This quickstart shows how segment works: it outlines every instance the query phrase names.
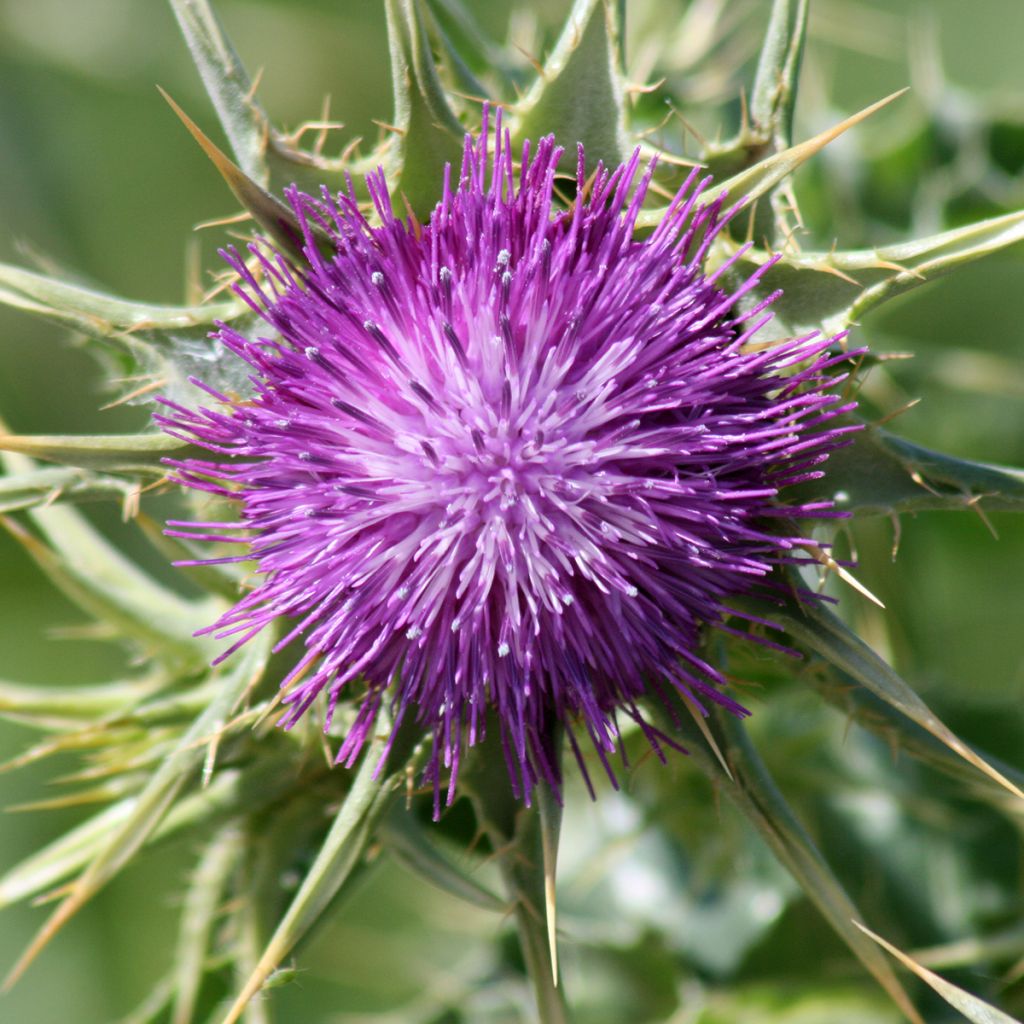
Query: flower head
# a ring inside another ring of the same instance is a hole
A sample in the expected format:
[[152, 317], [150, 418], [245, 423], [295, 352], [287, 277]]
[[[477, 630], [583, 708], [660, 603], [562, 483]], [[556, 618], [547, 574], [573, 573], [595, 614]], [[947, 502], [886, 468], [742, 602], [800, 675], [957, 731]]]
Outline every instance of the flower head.
[[[295, 622], [282, 644], [301, 636], [307, 651], [285, 681], [288, 725], [326, 692], [328, 723], [343, 695], [356, 691], [358, 708], [336, 757], [350, 764], [365, 744], [383, 701], [390, 701], [397, 722], [410, 715], [434, 740], [427, 774], [438, 791], [447, 768], [451, 801], [462, 748], [482, 741], [489, 720], [497, 723], [515, 791], [526, 798], [539, 780], [560, 784], [551, 738], [557, 723], [581, 723], [603, 760], [616, 746], [620, 712], [640, 722], [656, 751], [667, 738], [644, 721], [637, 702], [671, 689], [745, 713], [722, 689], [723, 677], [697, 654], [703, 627], [725, 628], [725, 602], [758, 586], [803, 541], [792, 521], [830, 513], [825, 505], [781, 505], [779, 490], [811, 475], [841, 439], [826, 338], [753, 345], [766, 302], [741, 315], [736, 306], [758, 275], [730, 294], [702, 270], [710, 244], [728, 219], [720, 200], [703, 206], [692, 175], [654, 232], [640, 238], [634, 228], [652, 172], [641, 173], [638, 158], [587, 179], [581, 147], [574, 203], [559, 207], [556, 169], [563, 151], [548, 137], [515, 158], [498, 119], [497, 130], [467, 140], [457, 185], [446, 180], [427, 224], [396, 217], [382, 171], [368, 179], [380, 224], [370, 224], [351, 193], [317, 199], [293, 189], [287, 195], [305, 233], [305, 264], [255, 246], [250, 267], [236, 252], [228, 257], [242, 279], [239, 291], [273, 330], [255, 341], [223, 326], [218, 338], [252, 369], [253, 394], [242, 400], [201, 385], [217, 405], [192, 409], [168, 403], [163, 428], [213, 450], [217, 459], [178, 462], [180, 482], [238, 500], [239, 523], [171, 523], [178, 535], [239, 543], [258, 566], [258, 583], [209, 629], [238, 646], [282, 616]], [[323, 255], [316, 238], [327, 235], [332, 252]]]

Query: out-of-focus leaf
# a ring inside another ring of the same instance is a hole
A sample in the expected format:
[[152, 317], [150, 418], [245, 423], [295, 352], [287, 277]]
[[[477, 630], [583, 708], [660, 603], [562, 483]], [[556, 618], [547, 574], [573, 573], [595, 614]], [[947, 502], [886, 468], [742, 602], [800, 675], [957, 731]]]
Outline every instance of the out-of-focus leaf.
[[[265, 756], [257, 769], [225, 769], [215, 773], [209, 785], [176, 801], [146, 841], [150, 844], [191, 829], [206, 828], [242, 813], [251, 813], [267, 803], [279, 798], [292, 780], [288, 767], [294, 766], [293, 751], [287, 751], [285, 756]], [[106, 808], [13, 867], [0, 880], [0, 907], [43, 893], [85, 866], [98, 856], [111, 834], [122, 827], [139, 800], [136, 794]]]
[[709, 724], [729, 767], [728, 774], [713, 753], [699, 741], [692, 746], [699, 766], [718, 780], [719, 785], [757, 829], [779, 859], [784, 864], [835, 931], [889, 995], [909, 1020], [923, 1024], [905, 991], [884, 959], [853, 925], [861, 915], [776, 786], [770, 774], [750, 742], [742, 722], [728, 714], [716, 715]]
[[238, 164], [248, 177], [265, 186], [270, 179], [265, 156], [270, 122], [254, 97], [255, 87], [207, 0], [171, 0], [171, 5], [203, 83], [212, 102]]
[[930, 968], [946, 969], [975, 966], [990, 961], [1019, 956], [1024, 949], [1024, 922], [1019, 922], [992, 934], [962, 939], [936, 946], [915, 950], [913, 956], [919, 965]]
[[185, 443], [166, 434], [154, 433], [131, 435], [16, 435], [0, 433], [0, 449], [64, 465], [108, 472], [143, 473], [162, 477], [165, 471], [161, 460], [168, 454], [185, 447]]
[[628, 151], [624, 125], [624, 89], [620, 61], [620, 14], [618, 5], [607, 0], [576, 0], [560, 37], [534, 84], [517, 107], [516, 140], [529, 139], [533, 141], [552, 133], [567, 150], [565, 163], [574, 172], [576, 164], [575, 142], [585, 146], [588, 163], [592, 168], [599, 159], [612, 168], [622, 162]]
[[218, 739], [236, 703], [263, 673], [273, 640], [269, 634], [263, 633], [252, 640], [244, 652], [221, 678], [221, 686], [206, 709], [186, 732], [171, 755], [164, 760], [133, 804], [123, 822], [106, 835], [104, 843], [80, 877], [73, 882], [66, 897], [26, 950], [5, 981], [6, 986], [12, 985], [40, 951], [64, 924], [101, 888], [122, 869], [154, 832], [184, 786], [193, 776], [206, 755], [208, 745]]
[[35, 715], [56, 717], [72, 722], [88, 722], [124, 711], [135, 706], [159, 685], [155, 680], [140, 679], [129, 681], [120, 681], [94, 685], [68, 686], [46, 686], [0, 681], [0, 715], [15, 713], [24, 718]]
[[394, 858], [406, 868], [447, 893], [481, 908], [503, 914], [509, 910], [509, 906], [477, 881], [448, 857], [409, 811], [396, 803], [382, 823], [378, 832], [379, 838]]
[[411, 210], [423, 220], [440, 199], [439, 188], [445, 165], [459, 166], [465, 132], [449, 105], [439, 79], [428, 37], [426, 21], [421, 0], [385, 0], [394, 101], [394, 126], [398, 132], [390, 142], [388, 168], [395, 181], [395, 194], [403, 195]]
[[164, 1019], [164, 1015], [174, 996], [175, 988], [175, 977], [173, 973], [159, 980], [139, 1005], [126, 1016], [119, 1019], [115, 1024], [153, 1024]]
[[893, 1007], [884, 1004], [861, 991], [847, 986], [816, 986], [801, 984], [798, 989], [790, 984], [771, 985], [767, 984], [730, 984], [708, 994], [703, 1001], [703, 1007], [693, 1018], [693, 1024], [901, 1024], [903, 1017]]
[[[902, 710], [868, 690], [847, 674], [829, 666], [829, 672], [808, 673], [807, 680], [826, 699], [864, 728], [882, 738], [891, 749], [904, 752], [956, 779], [1003, 810], [1017, 816], [1024, 815], [1024, 808], [1018, 798], [997, 781], [982, 773], [923, 726], [908, 719]], [[973, 747], [975, 754], [1020, 788], [1024, 790], [1024, 771], [1000, 761], [983, 751]]]
[[118, 498], [128, 501], [136, 491], [136, 485], [129, 480], [86, 472], [76, 468], [63, 468], [49, 467], [0, 477], [0, 514], [13, 512], [58, 502], [74, 502]]
[[[232, 563], [225, 565], [214, 564], [210, 565], [198, 564], [178, 565], [178, 571], [192, 580], [204, 590], [233, 602], [238, 599], [243, 570], [239, 564]], [[205, 554], [181, 539], [167, 536], [164, 532], [161, 524], [140, 511], [134, 515], [133, 520], [154, 548], [164, 556], [169, 563], [200, 561]]]
[[9, 518], [3, 523], [50, 579], [73, 601], [103, 624], [115, 627], [123, 638], [132, 639], [150, 652], [178, 665], [197, 667], [207, 660], [210, 647], [192, 634], [210, 622], [215, 610], [211, 605], [189, 602], [158, 584], [110, 544], [73, 509], [64, 507], [33, 508], [30, 513], [44, 532], [52, 547]]
[[858, 928], [892, 955], [904, 966], [920, 978], [942, 997], [946, 1002], [974, 1024], [1021, 1024], [1021, 1022], [949, 982], [920, 964], [905, 953], [860, 923], [856, 922]]
[[245, 833], [237, 821], [229, 821], [209, 839], [197, 864], [187, 891], [182, 911], [174, 973], [176, 983], [171, 1024], [191, 1024], [206, 963], [208, 945], [229, 876], [236, 866], [243, 852]]
[[776, 151], [788, 148], [791, 143], [791, 126], [807, 24], [808, 0], [774, 0], [766, 36], [760, 52], [754, 84], [751, 91], [750, 112], [754, 130], [772, 140]]
[[884, 515], [931, 510], [964, 510], [977, 506], [980, 510], [1024, 511], [1024, 470], [976, 462], [943, 454], [905, 440], [879, 427], [865, 425], [847, 446], [831, 453], [822, 479], [793, 488], [792, 497], [824, 497], [835, 501], [837, 507], [856, 516]]

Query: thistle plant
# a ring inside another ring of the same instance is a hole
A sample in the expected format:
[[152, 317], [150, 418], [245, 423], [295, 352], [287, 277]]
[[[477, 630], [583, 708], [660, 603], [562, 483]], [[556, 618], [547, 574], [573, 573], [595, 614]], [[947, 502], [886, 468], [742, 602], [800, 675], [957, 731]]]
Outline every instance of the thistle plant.
[[[856, 565], [859, 525], [929, 510], [977, 516], [1024, 509], [1024, 472], [943, 454], [900, 437], [892, 354], [861, 319], [876, 306], [1024, 237], [1023, 215], [1007, 212], [943, 230], [945, 191], [931, 188], [908, 219], [936, 230], [911, 241], [813, 247], [802, 196], [857, 196], [884, 162], [875, 155], [825, 185], [815, 180], [832, 144], [900, 96], [883, 97], [801, 141], [792, 129], [810, 4], [793, 0], [754, 5], [576, 2], [530, 62], [489, 36], [458, 0], [388, 0], [384, 5], [395, 108], [378, 141], [325, 156], [326, 119], [290, 136], [273, 125], [210, 0], [168, 0], [224, 135], [219, 143], [164, 94], [245, 212], [223, 244], [208, 293], [188, 307], [157, 307], [119, 298], [51, 273], [0, 265], [0, 299], [72, 329], [100, 359], [117, 401], [142, 407], [147, 421], [138, 434], [1, 434], [3, 523], [43, 572], [131, 657], [124, 679], [57, 687], [3, 681], [0, 712], [44, 734], [11, 765], [71, 754], [83, 761], [54, 805], [94, 805], [88, 815], [0, 877], [0, 902], [47, 897], [58, 902], [8, 976], [12, 985], [82, 907], [161, 841], [184, 840], [194, 863], [178, 880], [179, 935], [153, 991], [125, 1021], [265, 1021], [286, 1007], [316, 926], [331, 929], [393, 863], [442, 892], [444, 916], [467, 904], [493, 940], [490, 960], [462, 957], [451, 981], [392, 1008], [402, 1021], [739, 1020], [746, 1011], [727, 983], [800, 893], [880, 996], [803, 1008], [809, 1019], [1005, 1021], [1024, 962], [1019, 894], [989, 899], [994, 934], [978, 937], [913, 923], [869, 895], [873, 883], [915, 906], [912, 879], [887, 877], [910, 840], [879, 837], [880, 818], [839, 796], [897, 791], [910, 816], [991, 830], [1002, 862], [1018, 862], [1024, 772], [958, 737], [876, 650], [885, 612]], [[976, 938], [963, 963], [1004, 971], [1004, 992], [940, 976], [899, 944]], [[823, 769], [772, 775], [775, 753], [800, 748], [789, 713], [810, 692]], [[704, 138], [677, 110], [697, 107], [705, 126], [743, 92], [736, 134]], [[827, 704], [856, 724], [844, 781]], [[91, 502], [119, 502], [125, 521], [112, 539], [88, 515]], [[752, 80], [742, 82], [729, 45], [758, 37]], [[893, 856], [878, 876], [834, 858]], [[615, 961], [627, 994], [605, 992], [602, 961]], [[752, 1012], [756, 1020], [794, 1019], [797, 1002]], [[667, 993], [655, 997], [643, 960], [657, 962]], [[156, 550], [133, 562], [132, 530]], [[323, 1019], [358, 1019], [345, 1004]], [[706, 897], [711, 871], [726, 896]]]

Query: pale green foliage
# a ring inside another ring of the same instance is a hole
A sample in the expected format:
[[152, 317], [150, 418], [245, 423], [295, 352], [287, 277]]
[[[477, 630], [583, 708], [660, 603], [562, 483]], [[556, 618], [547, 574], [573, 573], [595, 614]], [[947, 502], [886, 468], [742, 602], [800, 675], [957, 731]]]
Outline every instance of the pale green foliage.
[[[265, 635], [220, 667], [208, 667], [218, 648], [193, 636], [239, 588], [243, 572], [202, 566], [186, 570], [204, 595], [188, 598], [152, 578], [103, 536], [74, 505], [112, 499], [170, 559], [194, 557], [185, 543], [165, 538], [143, 513], [151, 488], [166, 489], [160, 459], [182, 445], [160, 433], [121, 436], [0, 436], [8, 474], [0, 479], [0, 514], [43, 571], [137, 659], [133, 678], [67, 690], [0, 681], [0, 713], [44, 735], [16, 764], [81, 750], [86, 764], [60, 804], [98, 804], [95, 814], [0, 877], [0, 905], [53, 893], [61, 900], [25, 960], [147, 845], [179, 833], [195, 836], [199, 858], [182, 895], [178, 951], [163, 981], [130, 1021], [267, 1020], [275, 1001], [251, 998], [285, 982], [291, 952], [383, 850], [434, 886], [500, 920], [514, 917], [542, 1021], [568, 1021], [573, 1002], [585, 1021], [604, 991], [599, 967], [577, 993], [557, 984], [553, 886], [562, 813], [546, 799], [531, 811], [510, 803], [494, 761], [470, 763], [465, 779], [474, 825], [428, 826], [401, 804], [424, 757], [416, 736], [401, 735], [381, 772], [373, 749], [354, 773], [329, 768], [329, 744], [345, 727], [344, 712], [326, 741], [309, 720], [288, 734], [272, 729], [277, 671], [267, 671], [273, 637]], [[775, 0], [764, 30], [765, 5], [697, 1], [667, 26], [658, 4], [579, 0], [533, 70], [481, 30], [459, 0], [386, 0], [395, 115], [375, 150], [329, 159], [273, 126], [210, 0], [169, 0], [227, 140], [227, 155], [179, 111], [250, 217], [285, 249], [296, 246], [298, 227], [277, 194], [286, 182], [335, 186], [380, 164], [411, 215], [424, 219], [435, 204], [444, 164], [458, 161], [464, 132], [477, 127], [482, 92], [505, 104], [514, 140], [554, 133], [570, 152], [582, 140], [590, 159], [615, 164], [638, 146], [662, 160], [641, 229], [655, 225], [690, 164], [706, 163], [717, 175], [714, 191], [758, 201], [710, 256], [719, 264], [752, 239], [731, 273], [741, 278], [781, 253], [746, 303], [783, 288], [767, 337], [855, 331], [868, 309], [1024, 238], [1024, 212], [1003, 213], [914, 240], [853, 249], [802, 250], [796, 171], [848, 129], [870, 134], [877, 103], [805, 141], [793, 141], [793, 118], [809, 16], [805, 0]], [[908, 1020], [922, 1017], [830, 858], [836, 844], [803, 823], [754, 745], [792, 744], [780, 712], [759, 711], [751, 728], [723, 714], [699, 721], [681, 704], [674, 723], [706, 781], [704, 803], [679, 802], [670, 771], [635, 775], [634, 869], [700, 889], [717, 843], [742, 852], [759, 835], [792, 880], [766, 857], [754, 860], [742, 898], [722, 902], [705, 920], [730, 929], [713, 953], [653, 915], [623, 922], [572, 897], [587, 887], [582, 866], [569, 867], [566, 933], [580, 935], [588, 922], [643, 953], [643, 929], [712, 976], [728, 976], [802, 891]], [[838, 616], [791, 602], [747, 608], [782, 626], [805, 660], [798, 679], [866, 728], [855, 742], [869, 771], [881, 770], [868, 731], [923, 763], [939, 767], [1019, 829], [1024, 820], [1021, 770], [1000, 764], [958, 739], [889, 665]], [[179, 393], [191, 373], [229, 392], [244, 385], [206, 336], [216, 320], [249, 330], [252, 318], [239, 302], [223, 297], [181, 308], [139, 304], [19, 267], [0, 265], [0, 301], [83, 334], [131, 402]], [[865, 518], [927, 509], [1024, 510], [1024, 471], [940, 455], [872, 424], [830, 461], [826, 479], [805, 487]], [[901, 1016], [879, 996], [808, 989], [787, 1008], [774, 1009], [758, 990], [703, 987], [695, 1021], [889, 1021]], [[739, 66], [729, 41], [751, 39], [763, 31], [747, 114], [733, 137], [692, 144], [660, 122], [658, 99], [732, 100]], [[444, 1020], [500, 1021], [502, 994], [480, 1003], [488, 972], [476, 964], [458, 982], [466, 989], [410, 1009], [406, 1020], [433, 1020], [445, 1005], [465, 1010]], [[722, 643], [711, 656], [743, 678], [776, 682], [798, 672]], [[927, 983], [970, 1021], [1001, 1022], [1011, 1018], [933, 974]], [[623, 71], [627, 6], [652, 78], [665, 77], [646, 92]], [[840, 794], [865, 795], [829, 769], [807, 805], [837, 816]], [[227, 978], [232, 996], [217, 1008], [203, 990], [207, 977]], [[760, 885], [780, 902], [772, 914], [757, 916], [748, 904]], [[910, 803], [927, 778], [916, 764], [897, 787]], [[730, 822], [711, 818], [712, 794], [726, 797], [739, 812]], [[652, 999], [634, 1020], [669, 1020], [673, 1007]], [[623, 836], [604, 817], [594, 831], [608, 850]], [[911, 852], [923, 843], [916, 824], [895, 839]], [[653, 856], [640, 839], [648, 825], [662, 845]], [[299, 871], [293, 894], [282, 893], [281, 878]], [[674, 877], [664, 864], [692, 866], [693, 876]], [[1019, 934], [999, 960], [1023, 952]], [[924, 969], [884, 943], [907, 967]], [[612, 864], [599, 885], [617, 880]]]

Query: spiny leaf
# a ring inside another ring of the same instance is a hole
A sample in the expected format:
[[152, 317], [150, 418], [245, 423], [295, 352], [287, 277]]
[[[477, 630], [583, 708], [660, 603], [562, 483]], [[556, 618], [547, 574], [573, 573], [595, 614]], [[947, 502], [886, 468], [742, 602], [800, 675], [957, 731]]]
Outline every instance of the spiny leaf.
[[920, 978], [942, 997], [946, 1002], [974, 1024], [1021, 1024], [1021, 1022], [949, 982], [920, 964], [908, 955], [858, 922], [854, 922], [861, 931], [896, 958], [902, 964]]
[[[203, 603], [186, 600], [155, 581], [105, 539], [75, 508], [53, 506], [32, 508], [28, 515], [44, 536], [45, 542], [12, 519], [3, 517], [0, 521], [50, 578], [69, 598], [104, 624], [116, 626], [122, 636], [133, 638], [153, 653], [181, 667], [196, 666], [207, 660], [208, 644], [192, 635], [210, 620], [214, 610], [209, 600]], [[3, 467], [18, 474], [34, 469], [32, 460], [21, 453], [7, 452], [0, 455]]]
[[36, 715], [54, 716], [75, 722], [87, 722], [122, 712], [135, 706], [160, 685], [155, 678], [98, 684], [61, 687], [53, 686], [37, 686], [28, 684], [0, 681], [0, 714], [15, 712], [24, 717]]
[[[161, 94], [211, 161], [241, 205], [248, 211], [283, 253], [301, 262], [304, 242], [302, 229], [293, 211], [280, 200], [268, 192], [219, 149], [170, 96], [161, 88]], [[334, 250], [326, 239], [327, 253]]]
[[342, 802], [334, 821], [300, 887], [224, 1020], [222, 1024], [233, 1024], [238, 1021], [248, 1004], [282, 961], [316, 922], [361, 862], [376, 825], [387, 809], [397, 790], [398, 780], [396, 776], [377, 778], [381, 757], [387, 745], [388, 722], [377, 723], [376, 737], [363, 756], [363, 762]]
[[751, 744], [742, 723], [729, 714], [713, 715], [711, 724], [730, 767], [729, 773], [724, 772], [715, 757], [698, 742], [691, 749], [692, 754], [700, 750], [696, 763], [717, 782], [740, 810], [758, 830], [775, 854], [791, 873], [839, 936], [886, 991], [909, 1020], [923, 1024], [907, 995], [887, 963], [853, 926], [861, 915], [778, 789], [768, 770]]
[[452, 862], [420, 824], [413, 814], [399, 804], [395, 804], [381, 825], [378, 834], [386, 848], [398, 862], [441, 890], [483, 909], [503, 914], [509, 910], [509, 906], [477, 881], [457, 864]]
[[250, 179], [266, 187], [269, 181], [266, 153], [269, 125], [267, 116], [254, 98], [255, 87], [207, 0], [169, 0], [195, 64], [240, 167]]
[[0, 264], [0, 302], [46, 318], [101, 342], [106, 352], [116, 353], [116, 364], [109, 376], [114, 377], [121, 371], [127, 392], [123, 402], [158, 392], [175, 398], [186, 386], [187, 377], [198, 372], [208, 383], [223, 390], [245, 390], [245, 376], [239, 374], [234, 360], [225, 361], [216, 345], [207, 339], [216, 321], [231, 322], [241, 330], [251, 317], [240, 300], [185, 307], [147, 305], [69, 283], [9, 265]]
[[[704, 203], [711, 203], [725, 193], [735, 201], [745, 200], [751, 202], [764, 195], [790, 175], [802, 164], [847, 130], [861, 122], [906, 92], [902, 89], [865, 108], [842, 122], [812, 138], [766, 158], [755, 165], [708, 189], [702, 196]], [[667, 209], [644, 210], [637, 219], [637, 227], [655, 227], [663, 218]]]
[[788, 593], [779, 605], [760, 600], [743, 599], [742, 605], [757, 609], [758, 613], [781, 627], [796, 640], [806, 645], [853, 678], [864, 687], [930, 733], [968, 763], [1002, 786], [1016, 797], [1024, 801], [1024, 791], [981, 757], [941, 722], [924, 702], [893, 669], [839, 619], [820, 604], [800, 602]]
[[575, 143], [583, 143], [591, 166], [599, 160], [612, 167], [621, 163], [627, 152], [624, 122], [624, 90], [620, 62], [620, 39], [621, 29], [618, 5], [605, 0], [576, 0], [558, 41], [534, 84], [517, 107], [516, 138], [534, 141], [552, 132], [567, 151], [565, 161], [575, 170]]
[[459, 166], [465, 132], [449, 105], [439, 79], [428, 37], [426, 21], [420, 0], [385, 0], [394, 102], [394, 127], [396, 131], [388, 161], [389, 171], [394, 177], [396, 194], [402, 194], [416, 215], [424, 219], [440, 199], [439, 188], [445, 165]]
[[428, 0], [424, 12], [428, 33], [431, 41], [442, 56], [442, 67], [438, 70], [447, 70], [456, 89], [467, 96], [484, 98], [489, 95], [489, 91], [478, 79], [462, 58], [438, 19]]
[[878, 427], [867, 426], [854, 436], [851, 444], [832, 453], [827, 464], [824, 479], [794, 489], [793, 494], [824, 496], [835, 501], [838, 507], [855, 515], [867, 516], [931, 510], [962, 510], [977, 507], [986, 510], [1024, 511], [1024, 470], [975, 462], [942, 454], [902, 439]]
[[[439, 15], [454, 32], [464, 40], [467, 47], [476, 57], [477, 65], [486, 68], [489, 76], [497, 78], [503, 94], [501, 98], [507, 98], [513, 94], [519, 77], [515, 64], [509, 57], [508, 49], [495, 43], [480, 27], [474, 16], [461, 0], [428, 0], [432, 32], [435, 27], [442, 35]], [[464, 66], [459, 55], [452, 52], [450, 44], [445, 36], [440, 47], [457, 82], [461, 79], [463, 85], [472, 85], [471, 80], [465, 77]], [[468, 91], [473, 97], [491, 95], [488, 91], [472, 87]]]
[[184, 447], [185, 443], [162, 433], [151, 433], [132, 435], [14, 435], [0, 432], [0, 450], [20, 453], [31, 457], [65, 465], [108, 472], [132, 472], [163, 476], [162, 457]]
[[[969, 263], [1024, 240], [1024, 210], [908, 242], [864, 250], [821, 252], [784, 252], [781, 258], [765, 271], [757, 286], [741, 300], [740, 308], [749, 308], [780, 288], [783, 293], [772, 305], [773, 319], [758, 334], [766, 340], [799, 335], [816, 330], [830, 336], [855, 326], [870, 309]], [[732, 281], [744, 280], [773, 257], [754, 248], [738, 259], [728, 275]], [[713, 258], [717, 263], [735, 254], [737, 244], [720, 235]]]
[[244, 653], [222, 678], [220, 687], [208, 706], [181, 739], [176, 748], [162, 763], [132, 806], [121, 825], [107, 835], [101, 848], [78, 879], [71, 885], [69, 893], [20, 958], [4, 982], [5, 988], [9, 988], [56, 933], [89, 899], [125, 866], [154, 832], [184, 786], [192, 777], [205, 756], [208, 744], [219, 734], [236, 703], [263, 673], [272, 643], [272, 637], [262, 634], [252, 641]]
[[68, 467], [49, 467], [0, 477], [0, 514], [53, 504], [59, 501], [75, 502], [115, 498], [120, 498], [128, 502], [137, 491], [137, 486], [132, 481], [110, 476], [103, 476]]
[[[215, 773], [209, 785], [176, 801], [146, 840], [147, 845], [192, 829], [209, 829], [215, 824], [242, 813], [254, 813], [278, 799], [293, 782], [294, 752], [289, 750], [272, 756], [264, 756], [255, 768], [222, 770]], [[108, 807], [16, 865], [0, 878], [0, 907], [37, 895], [82, 869], [99, 855], [112, 833], [122, 828], [140, 799], [136, 794]]]
[[35, 313], [40, 314], [92, 337], [127, 343], [136, 335], [146, 336], [147, 332], [195, 332], [197, 337], [203, 337], [215, 321], [232, 319], [243, 308], [240, 302], [212, 303], [200, 306], [164, 306], [135, 302], [11, 265], [0, 263], [0, 302]]
[[[960, 781], [1004, 811], [1019, 817], [1024, 814], [1024, 807], [1002, 785], [976, 769], [925, 728], [911, 721], [891, 704], [867, 690], [846, 673], [840, 672], [830, 665], [827, 672], [809, 672], [806, 677], [809, 683], [827, 700], [865, 729], [878, 735], [893, 750], [910, 755]], [[975, 747], [975, 753], [1020, 788], [1024, 788], [1024, 771], [1004, 763]]]

